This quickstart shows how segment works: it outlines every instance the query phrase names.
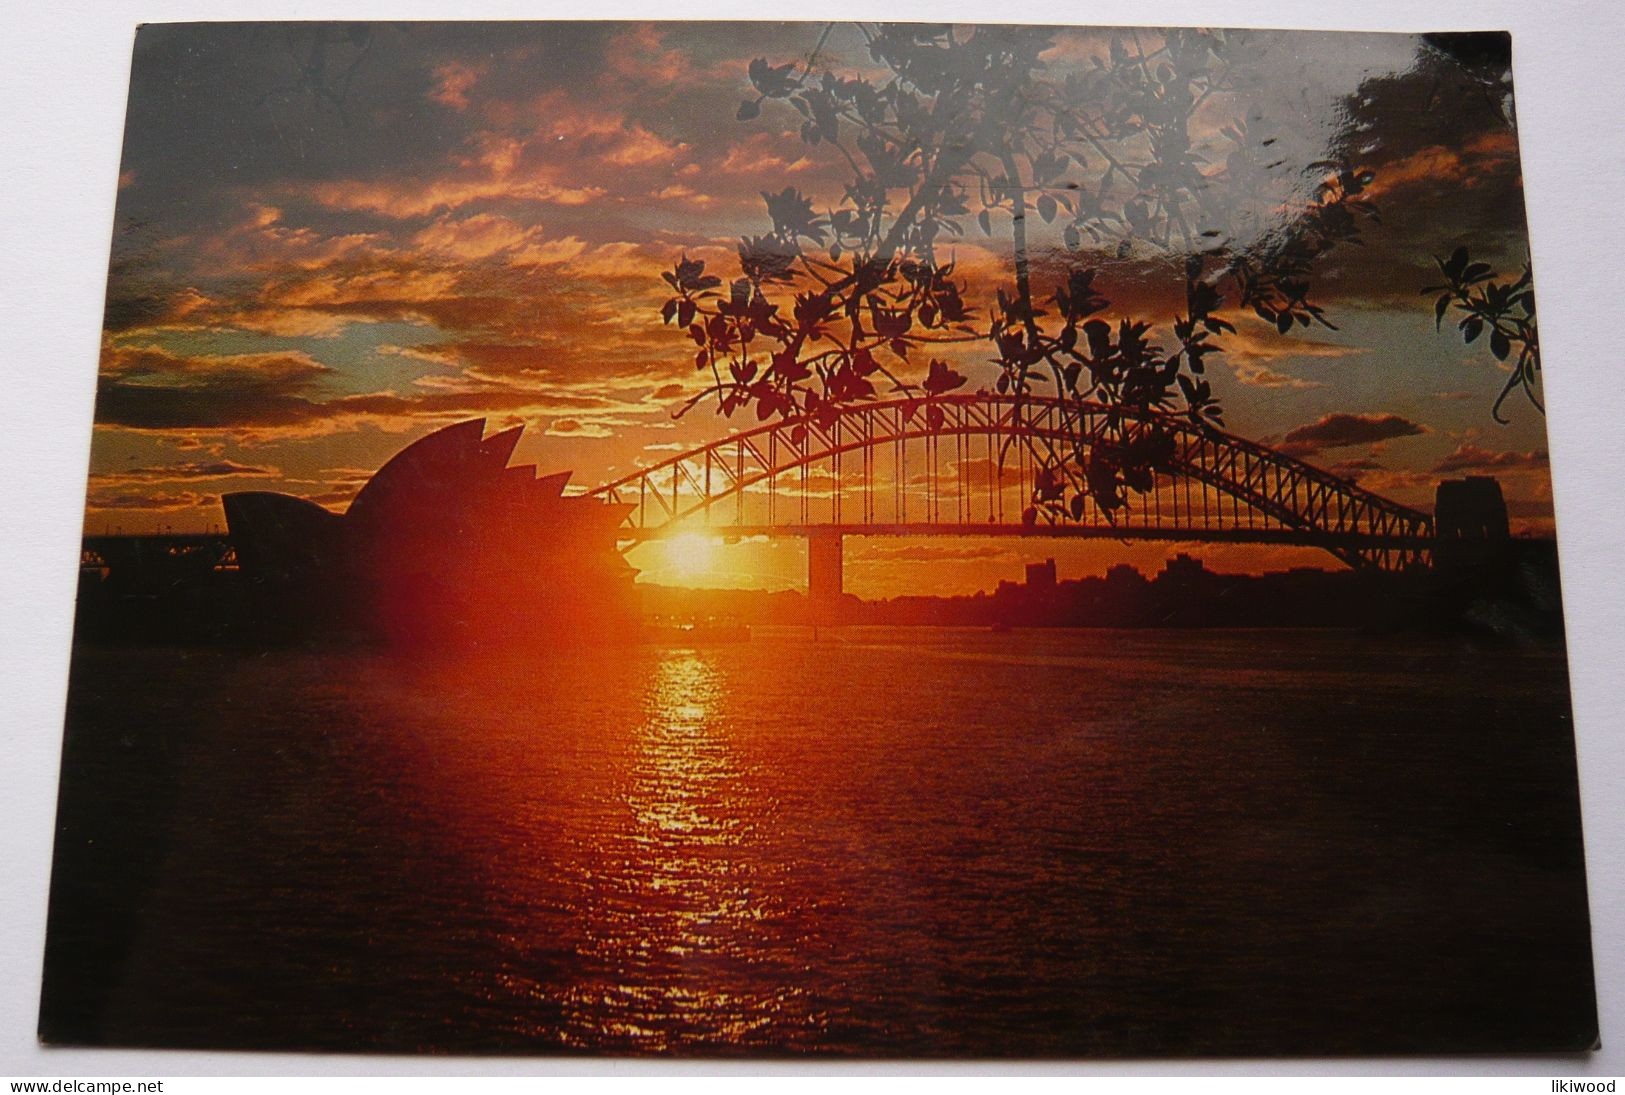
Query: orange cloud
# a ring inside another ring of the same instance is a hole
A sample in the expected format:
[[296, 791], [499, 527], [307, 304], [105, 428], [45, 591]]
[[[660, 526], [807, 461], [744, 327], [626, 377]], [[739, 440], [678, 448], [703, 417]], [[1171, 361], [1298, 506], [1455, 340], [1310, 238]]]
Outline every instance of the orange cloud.
[[446, 209], [456, 209], [474, 202], [499, 198], [565, 205], [583, 205], [603, 196], [607, 192], [601, 187], [564, 187], [539, 177], [526, 180], [489, 177], [469, 179], [439, 179], [424, 183], [347, 181], [319, 184], [311, 189], [310, 194], [316, 201], [333, 208], [370, 211], [399, 219], [415, 217]]
[[1515, 451], [1491, 451], [1465, 441], [1449, 454], [1433, 469], [1435, 473], [1481, 473], [1514, 471], [1532, 469], [1546, 469], [1548, 462], [1547, 454], [1542, 451], [1521, 452]]
[[704, 208], [715, 204], [716, 198], [712, 195], [700, 193], [683, 184], [671, 184], [656, 191], [651, 195], [655, 200], [674, 202], [695, 208]]
[[544, 237], [541, 225], [524, 226], [504, 216], [488, 213], [477, 213], [460, 218], [444, 215], [411, 237], [415, 246], [437, 257], [456, 261], [473, 262], [507, 254], [523, 248], [538, 248]]
[[526, 103], [518, 117], [543, 120], [521, 134], [483, 131], [468, 136], [463, 154], [453, 158], [454, 173], [426, 179], [359, 179], [324, 181], [310, 188], [308, 197], [330, 208], [368, 211], [397, 219], [406, 219], [489, 201], [522, 201], [567, 206], [584, 204], [606, 196], [608, 188], [585, 179], [602, 176], [604, 168], [672, 171], [686, 164], [688, 144], [663, 137], [620, 114], [588, 108], [558, 92], [549, 92]]
[[434, 71], [435, 86], [429, 93], [430, 99], [459, 111], [467, 110], [470, 104], [468, 93], [478, 81], [484, 70], [483, 66], [476, 66], [456, 61], [451, 61], [436, 67]]
[[819, 165], [800, 152], [805, 147], [798, 138], [789, 138], [761, 132], [756, 132], [734, 142], [720, 161], [711, 166], [711, 170], [720, 174], [750, 176], [755, 179], [810, 171]]
[[1236, 332], [1225, 335], [1220, 341], [1224, 353], [1222, 359], [1231, 369], [1240, 383], [1256, 387], [1307, 390], [1327, 387], [1326, 382], [1306, 379], [1272, 367], [1307, 361], [1326, 361], [1360, 356], [1366, 352], [1362, 349], [1305, 339], [1277, 335], [1273, 330], [1266, 331], [1254, 324], [1242, 324]]
[[120, 489], [93, 489], [87, 494], [86, 507], [87, 515], [117, 511], [133, 511], [153, 513], [177, 513], [196, 510], [215, 504], [216, 496], [189, 491], [174, 493], [168, 493]]
[[571, 418], [559, 418], [552, 421], [545, 432], [550, 436], [566, 436], [583, 438], [602, 439], [615, 436], [613, 431], [600, 423], [586, 422]]
[[1518, 153], [1515, 135], [1509, 131], [1497, 131], [1484, 134], [1459, 149], [1438, 145], [1425, 147], [1403, 158], [1382, 165], [1366, 194], [1374, 200], [1383, 200], [1406, 188], [1425, 183], [1431, 186], [1453, 185], [1472, 190], [1487, 176], [1510, 170], [1516, 172], [1518, 168]]

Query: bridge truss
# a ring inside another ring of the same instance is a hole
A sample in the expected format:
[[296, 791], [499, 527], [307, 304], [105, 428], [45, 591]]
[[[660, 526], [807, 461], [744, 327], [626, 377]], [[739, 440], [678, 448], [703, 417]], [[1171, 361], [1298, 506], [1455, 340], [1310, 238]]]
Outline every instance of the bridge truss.
[[[1353, 567], [1396, 570], [1429, 564], [1433, 537], [1433, 518], [1268, 447], [1164, 413], [1123, 410], [1085, 401], [979, 394], [857, 403], [824, 425], [805, 417], [771, 423], [730, 435], [607, 484], [590, 493], [633, 506], [622, 536], [630, 544], [696, 529], [726, 536], [973, 535], [1054, 536], [1284, 544], [1322, 548]], [[1041, 468], [1056, 468], [1066, 479], [1068, 498], [1084, 488], [1075, 453], [1095, 445], [1129, 445], [1155, 431], [1172, 438], [1171, 454], [1159, 466], [1151, 491], [1128, 495], [1128, 506], [1108, 514], [1086, 495], [1078, 513], [1029, 512]]]

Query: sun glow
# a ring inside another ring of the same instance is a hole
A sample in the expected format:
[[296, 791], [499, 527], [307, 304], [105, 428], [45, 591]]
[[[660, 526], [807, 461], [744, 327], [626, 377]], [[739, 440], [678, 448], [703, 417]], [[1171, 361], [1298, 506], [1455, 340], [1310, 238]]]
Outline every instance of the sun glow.
[[665, 542], [666, 561], [674, 575], [684, 578], [697, 578], [711, 573], [716, 566], [720, 543], [717, 538], [697, 533], [684, 533]]

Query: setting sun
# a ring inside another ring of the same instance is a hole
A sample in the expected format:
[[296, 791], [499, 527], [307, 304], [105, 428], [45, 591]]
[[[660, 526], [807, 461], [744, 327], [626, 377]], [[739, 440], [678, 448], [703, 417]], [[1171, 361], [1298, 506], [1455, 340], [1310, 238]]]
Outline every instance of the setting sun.
[[684, 533], [665, 542], [664, 546], [668, 568], [673, 575], [682, 578], [696, 578], [710, 573], [715, 567], [720, 543], [718, 538], [697, 533]]

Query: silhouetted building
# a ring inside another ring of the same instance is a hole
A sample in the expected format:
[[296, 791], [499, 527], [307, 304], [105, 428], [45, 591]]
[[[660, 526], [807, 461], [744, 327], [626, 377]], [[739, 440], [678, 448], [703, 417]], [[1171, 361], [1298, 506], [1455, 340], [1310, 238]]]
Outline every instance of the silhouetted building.
[[1029, 589], [1052, 589], [1056, 586], [1057, 574], [1054, 558], [1050, 558], [1042, 563], [1027, 564], [1025, 568], [1025, 583]]
[[1163, 569], [1158, 579], [1183, 586], [1194, 586], [1210, 575], [1202, 561], [1182, 551], [1173, 558], [1166, 561]]
[[365, 484], [342, 516], [301, 498], [269, 492], [228, 493], [222, 500], [238, 563], [258, 617], [273, 629], [297, 633], [363, 634], [396, 640], [506, 643], [525, 638], [566, 638], [631, 629], [635, 608], [631, 584], [635, 573], [616, 550], [617, 530], [632, 507], [589, 497], [563, 497], [568, 472], [537, 478], [533, 466], [507, 466], [523, 426], [484, 437], [484, 420], [470, 420], [434, 432], [397, 453]]
[[1142, 573], [1131, 564], [1121, 563], [1110, 566], [1105, 573], [1104, 579], [1108, 587], [1122, 589], [1143, 589], [1147, 581]]

